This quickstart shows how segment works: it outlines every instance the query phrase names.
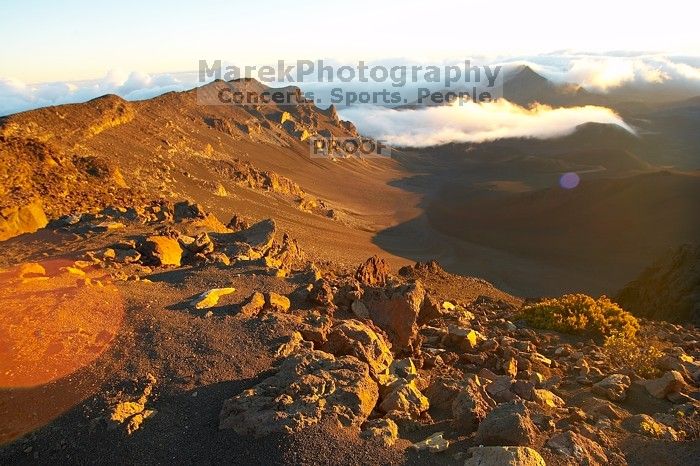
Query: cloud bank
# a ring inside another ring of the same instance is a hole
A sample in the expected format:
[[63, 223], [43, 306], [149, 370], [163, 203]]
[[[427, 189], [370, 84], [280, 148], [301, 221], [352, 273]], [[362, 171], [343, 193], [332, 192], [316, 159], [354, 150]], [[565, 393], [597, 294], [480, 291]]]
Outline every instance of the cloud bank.
[[512, 58], [499, 61], [505, 65], [527, 65], [550, 80], [561, 83], [566, 82], [578, 84], [591, 91], [606, 92], [628, 85], [645, 87], [656, 84], [664, 84], [685, 89], [688, 94], [700, 94], [700, 60], [696, 57], [669, 57], [657, 54], [631, 53], [620, 52], [603, 55], [571, 52]]
[[[629, 100], [644, 97], [644, 93], [651, 89], [663, 88], [662, 98], [668, 100], [686, 98], [700, 94], [700, 57], [686, 56], [669, 56], [639, 52], [619, 52], [604, 54], [566, 52], [515, 57], [471, 57], [477, 64], [502, 65], [513, 70], [517, 65], [527, 65], [550, 80], [560, 83], [567, 82], [579, 84], [590, 91], [607, 93], [614, 92], [624, 95], [625, 91], [632, 90], [626, 96]], [[198, 85], [196, 72], [149, 74], [136, 71], [132, 72], [113, 70], [101, 79], [88, 81], [29, 84], [16, 79], [0, 76], [0, 116], [40, 107], [85, 101], [112, 92], [128, 100], [147, 99], [166, 92], [188, 90]], [[434, 63], [444, 65], [464, 62], [462, 58]], [[314, 87], [313, 82], [301, 85]], [[410, 59], [401, 59], [405, 64]]]
[[116, 94], [128, 100], [140, 100], [150, 98], [171, 91], [181, 91], [193, 88], [197, 85], [195, 73], [167, 73], [154, 75], [138, 72], [129, 73], [117, 70], [112, 70], [99, 80], [72, 82], [61, 82], [30, 84], [14, 79], [0, 77], [0, 116], [19, 112], [41, 107], [71, 103], [83, 102], [107, 94]]
[[382, 140], [396, 146], [424, 147], [455, 142], [481, 142], [504, 138], [523, 137], [544, 139], [564, 136], [573, 132], [579, 124], [591, 122], [618, 125], [630, 132], [635, 133], [618, 115], [608, 108], [593, 106], [557, 108], [541, 105], [530, 108], [524, 108], [502, 99], [493, 103], [477, 104], [470, 101], [461, 105], [456, 102], [449, 106], [432, 107], [415, 110], [396, 110], [383, 107], [373, 107], [361, 106], [345, 109], [340, 112], [343, 118], [353, 121], [361, 133]]

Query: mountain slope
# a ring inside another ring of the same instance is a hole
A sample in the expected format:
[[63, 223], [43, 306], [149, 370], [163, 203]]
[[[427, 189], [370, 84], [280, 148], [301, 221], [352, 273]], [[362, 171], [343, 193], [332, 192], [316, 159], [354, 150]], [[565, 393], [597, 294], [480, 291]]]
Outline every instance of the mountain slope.
[[[214, 82], [203, 89], [163, 95], [146, 101], [128, 102], [115, 96], [105, 96], [86, 103], [46, 108], [9, 116], [0, 120], [0, 186], [0, 207], [23, 205], [40, 200], [49, 219], [74, 212], [99, 208], [105, 205], [131, 205], [142, 199], [162, 197], [174, 200], [191, 199], [224, 216], [230, 215], [232, 203], [242, 215], [255, 219], [275, 214], [299, 240], [319, 243], [319, 253], [337, 251], [356, 260], [378, 251], [370, 242], [371, 232], [383, 228], [397, 218], [408, 218], [416, 207], [402, 191], [389, 185], [390, 181], [403, 175], [401, 168], [392, 160], [344, 160], [342, 164], [326, 159], [311, 158], [308, 137], [314, 133], [336, 138], [356, 135], [353, 124], [339, 120], [333, 108], [322, 110], [303, 100], [289, 105], [203, 105], [200, 92], [216, 93], [231, 87], [242, 92], [260, 93], [270, 89], [250, 79], [230, 83]], [[357, 252], [337, 245], [350, 237], [358, 244]]]

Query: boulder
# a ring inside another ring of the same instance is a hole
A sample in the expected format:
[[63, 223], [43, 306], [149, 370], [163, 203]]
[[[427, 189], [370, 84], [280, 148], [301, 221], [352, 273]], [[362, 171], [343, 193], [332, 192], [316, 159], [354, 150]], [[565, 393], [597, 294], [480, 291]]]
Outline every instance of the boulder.
[[187, 220], [199, 218], [204, 218], [207, 214], [204, 208], [200, 204], [192, 203], [188, 201], [182, 201], [174, 204], [172, 208], [173, 212], [173, 220], [176, 222], [181, 222]]
[[551, 437], [547, 442], [547, 446], [556, 452], [572, 459], [575, 464], [595, 466], [602, 466], [608, 464], [608, 459], [603, 448], [599, 444], [588, 438], [573, 432], [568, 431], [558, 433]]
[[504, 446], [493, 446], [491, 447], [473, 447], [468, 450], [469, 457], [464, 464], [464, 466], [546, 466], [545, 462], [538, 452], [528, 447]]
[[501, 405], [495, 408], [479, 425], [476, 436], [476, 442], [485, 445], [520, 445], [524, 446], [533, 444], [538, 433], [537, 429], [531, 420], [529, 411], [523, 403], [510, 402]]
[[244, 219], [240, 215], [234, 214], [226, 226], [230, 230], [236, 232], [247, 229], [250, 227], [249, 223]]
[[181, 261], [183, 251], [177, 240], [167, 236], [149, 236], [145, 241], [141, 249], [141, 253], [149, 259], [153, 264], [161, 266], [173, 266], [180, 267]]
[[393, 348], [397, 352], [403, 350], [411, 350], [417, 337], [417, 328], [416, 321], [422, 305], [425, 294], [425, 290], [419, 281], [411, 283], [373, 294], [367, 302], [370, 318], [382, 329], [387, 333]]
[[360, 426], [372, 411], [378, 399], [378, 387], [370, 375], [368, 365], [351, 356], [335, 357], [329, 353], [313, 350], [305, 350], [292, 355], [281, 363], [276, 373], [261, 382], [224, 402], [220, 415], [219, 429], [232, 429], [241, 435], [252, 435], [258, 437], [273, 433], [294, 433], [327, 419], [337, 420], [342, 426]]
[[630, 379], [628, 376], [621, 374], [613, 374], [593, 385], [591, 389], [594, 394], [603, 396], [612, 401], [623, 401], [626, 397], [628, 389], [630, 385]]
[[242, 306], [240, 311], [240, 315], [246, 317], [251, 317], [255, 315], [261, 311], [265, 305], [266, 302], [265, 297], [262, 293], [258, 292], [254, 292], [246, 301]]
[[365, 423], [362, 430], [361, 437], [368, 439], [378, 439], [384, 447], [392, 447], [398, 438], [398, 427], [394, 421], [390, 419], [379, 418]]
[[447, 439], [444, 438], [444, 432], [436, 432], [429, 437], [423, 440], [412, 445], [411, 447], [416, 450], [420, 451], [424, 450], [432, 453], [436, 453], [441, 452], [445, 450], [449, 447], [450, 443]]
[[463, 390], [459, 392], [452, 402], [453, 426], [462, 433], [468, 434], [474, 432], [477, 428], [479, 424], [495, 406], [496, 404], [487, 393], [478, 376], [474, 375], [469, 375], [466, 379], [466, 384]]
[[420, 391], [416, 386], [414, 381], [409, 382], [404, 379], [399, 379], [391, 384], [387, 389], [387, 392], [378, 407], [382, 412], [387, 413], [393, 412], [404, 413], [412, 417], [416, 418], [429, 409], [429, 401]]
[[0, 242], [21, 234], [34, 232], [46, 226], [48, 221], [40, 201], [36, 200], [24, 205], [11, 207], [0, 210]]
[[247, 229], [234, 234], [238, 237], [241, 237], [243, 242], [248, 244], [256, 252], [262, 255], [265, 254], [272, 245], [275, 238], [276, 230], [276, 222], [272, 219], [267, 219], [253, 225]]
[[333, 290], [331, 286], [327, 281], [323, 279], [318, 279], [314, 284], [312, 288], [308, 293], [307, 300], [312, 303], [325, 306], [329, 306], [333, 304], [334, 296]]
[[137, 263], [141, 258], [141, 254], [135, 249], [115, 249], [114, 252], [114, 261], [120, 263], [128, 264]]
[[638, 414], [625, 419], [622, 423], [622, 427], [631, 432], [637, 433], [649, 437], [663, 439], [674, 441], [678, 440], [678, 436], [674, 429], [658, 422], [650, 416], [645, 414]]
[[666, 397], [670, 394], [680, 392], [685, 388], [686, 384], [680, 372], [676, 371], [667, 371], [662, 377], [655, 379], [645, 381], [644, 385], [649, 394], [657, 398], [661, 399]]
[[292, 239], [285, 232], [281, 243], [273, 242], [272, 246], [268, 249], [263, 258], [266, 266], [283, 270], [287, 272], [300, 269], [305, 265], [305, 256], [298, 244], [297, 241]]
[[193, 304], [196, 309], [205, 309], [210, 308], [218, 304], [219, 298], [232, 293], [235, 292], [235, 288], [229, 287], [223, 288], [215, 288], [205, 292], [193, 300]]
[[533, 389], [532, 394], [532, 400], [538, 404], [543, 407], [550, 408], [554, 408], [563, 407], [565, 404], [564, 400], [550, 391], [545, 389]]
[[438, 303], [433, 297], [426, 293], [424, 300], [419, 313], [418, 321], [420, 324], [424, 324], [429, 321], [435, 319], [440, 318], [442, 314], [441, 308]]
[[264, 294], [265, 298], [265, 304], [273, 310], [281, 312], [286, 312], [290, 309], [291, 305], [290, 299], [283, 295], [273, 292], [268, 292]]
[[[431, 409], [443, 411], [447, 414], [452, 412], [452, 404], [456, 396], [464, 389], [464, 385], [461, 374], [440, 374], [432, 377], [430, 383], [424, 391], [430, 402]], [[425, 361], [423, 366], [425, 369]]]
[[496, 402], [503, 402], [511, 401], [516, 397], [512, 390], [513, 380], [510, 376], [505, 375], [503, 376], [495, 376], [491, 382], [487, 384], [486, 391]]
[[474, 350], [483, 339], [476, 330], [452, 324], [448, 326], [448, 332], [444, 339], [443, 344], [448, 347], [458, 351], [469, 351]]
[[311, 342], [305, 342], [300, 332], [294, 331], [290, 336], [285, 339], [285, 342], [280, 345], [276, 351], [275, 356], [285, 358], [298, 351], [302, 348], [312, 349], [313, 344], [312, 346]]
[[535, 388], [535, 383], [530, 381], [522, 380], [516, 380], [511, 387], [512, 392], [521, 398], [529, 401], [533, 399], [533, 392]]
[[375, 255], [366, 260], [364, 263], [359, 266], [355, 274], [355, 278], [362, 284], [372, 286], [383, 286], [386, 284], [389, 273], [389, 269], [385, 261], [381, 258]]
[[389, 368], [389, 377], [391, 382], [398, 379], [404, 379], [408, 381], [411, 381], [417, 378], [418, 374], [416, 367], [411, 358], [406, 358], [402, 359], [395, 359], [391, 364]]
[[518, 372], [518, 364], [516, 358], [510, 357], [503, 362], [502, 367], [506, 375], [511, 376], [509, 377], [515, 378]]
[[327, 336], [332, 326], [332, 322], [331, 318], [316, 311], [311, 311], [302, 319], [302, 325], [299, 330], [305, 340], [313, 342], [319, 346], [325, 343], [327, 339]]
[[322, 349], [337, 356], [349, 355], [355, 357], [369, 365], [371, 375], [376, 379], [386, 374], [393, 359], [390, 349], [383, 337], [368, 325], [356, 320], [347, 320], [331, 328], [327, 336], [327, 342]]
[[189, 253], [194, 254], [211, 254], [214, 250], [214, 244], [209, 236], [206, 232], [203, 232], [194, 237], [190, 237], [184, 236], [180, 238], [180, 240], [183, 246]]

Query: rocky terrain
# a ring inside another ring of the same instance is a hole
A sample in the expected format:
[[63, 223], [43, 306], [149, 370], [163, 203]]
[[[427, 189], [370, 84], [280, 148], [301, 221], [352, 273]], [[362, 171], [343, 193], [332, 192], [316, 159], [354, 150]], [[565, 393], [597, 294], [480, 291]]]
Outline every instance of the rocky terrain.
[[[4, 464], [168, 463], [303, 464], [625, 465], [695, 464], [700, 456], [700, 330], [691, 322], [697, 313], [697, 250], [687, 245], [647, 270], [611, 299], [572, 294], [546, 299], [505, 291], [481, 278], [450, 273], [441, 262], [469, 252], [458, 243], [421, 222], [426, 201], [420, 188], [453, 167], [454, 158], [425, 162], [426, 155], [403, 151], [388, 160], [313, 159], [307, 154], [309, 136], [341, 137], [356, 134], [353, 124], [341, 121], [333, 108], [322, 110], [302, 100], [289, 107], [263, 106], [218, 107], [199, 105], [194, 90], [132, 103], [110, 95], [88, 103], [47, 108], [0, 119], [0, 301], [0, 461]], [[544, 282], [559, 269], [529, 268], [531, 258], [510, 261], [512, 250], [480, 247], [473, 264], [517, 278], [519, 283]], [[648, 179], [665, 178], [626, 153], [611, 171], [641, 170]], [[555, 197], [549, 190], [513, 197], [511, 203]], [[442, 225], [451, 214], [454, 224], [474, 213], [433, 211]], [[258, 82], [246, 80], [231, 84], [257, 93], [265, 90]], [[495, 211], [502, 199], [495, 195], [482, 205]], [[484, 212], [484, 226], [504, 227]], [[695, 178], [688, 178], [688, 192], [694, 193]], [[565, 200], [586, 204], [574, 193]], [[483, 244], [498, 243], [495, 231]], [[685, 203], [671, 213], [682, 218]], [[587, 210], [580, 218], [596, 218]]]
[[[245, 224], [233, 213], [227, 225], [194, 203], [160, 201], [137, 208], [115, 208], [58, 218], [37, 234], [6, 242], [5, 253], [25, 254], [19, 265], [4, 264], [5, 299], [14, 311], [3, 313], [3, 388], [1, 399], [3, 462], [21, 463], [156, 462], [348, 463], [581, 464], [690, 464], [700, 454], [698, 404], [700, 377], [700, 333], [695, 327], [642, 321], [640, 331], [664, 343], [651, 367], [635, 366], [622, 352], [592, 335], [574, 335], [533, 328], [520, 316], [523, 300], [498, 290], [483, 280], [450, 275], [435, 261], [394, 269], [376, 255], [350, 269], [311, 261], [300, 247], [269, 218]], [[16, 349], [26, 334], [35, 332], [19, 353]]]

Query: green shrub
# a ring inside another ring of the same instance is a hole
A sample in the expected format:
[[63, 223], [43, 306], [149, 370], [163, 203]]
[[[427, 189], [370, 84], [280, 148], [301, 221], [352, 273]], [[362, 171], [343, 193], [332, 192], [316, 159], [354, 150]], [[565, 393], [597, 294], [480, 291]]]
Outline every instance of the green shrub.
[[569, 294], [558, 298], [546, 299], [537, 303], [523, 306], [521, 318], [534, 327], [559, 331], [564, 333], [587, 334], [604, 337], [619, 334], [626, 337], [633, 337], [639, 328], [639, 324], [634, 316], [624, 310], [604, 296], [596, 299], [584, 294]]
[[647, 379], [654, 378], [661, 376], [663, 371], [659, 369], [659, 362], [666, 355], [665, 351], [670, 345], [651, 335], [629, 337], [619, 334], [615, 334], [606, 338], [603, 347], [604, 351], [610, 360], [615, 369], [627, 368], [632, 370], [637, 374]]

